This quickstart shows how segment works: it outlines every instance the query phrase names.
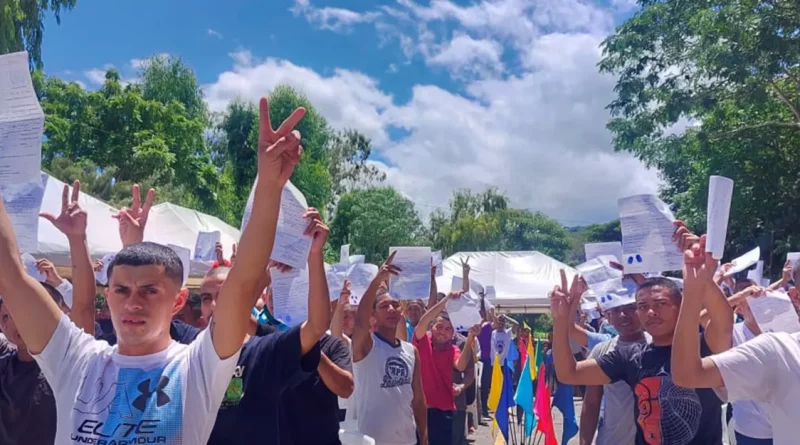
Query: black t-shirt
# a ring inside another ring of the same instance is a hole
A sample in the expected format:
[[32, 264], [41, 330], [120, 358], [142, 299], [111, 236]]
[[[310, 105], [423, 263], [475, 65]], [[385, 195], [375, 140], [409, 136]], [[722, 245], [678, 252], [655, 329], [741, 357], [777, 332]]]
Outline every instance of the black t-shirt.
[[[306, 377], [294, 385], [290, 385], [283, 393], [280, 413], [281, 419], [281, 445], [340, 445], [339, 435], [338, 398], [323, 382], [319, 374], [316, 370], [307, 376], [300, 374], [295, 378]], [[321, 351], [337, 366], [348, 371], [352, 372], [352, 359], [350, 348], [339, 338], [326, 334], [319, 342]], [[313, 419], [312, 425], [309, 424], [309, 419]]]
[[201, 331], [201, 330], [182, 321], [181, 320], [173, 319], [170, 326], [170, 335], [172, 339], [181, 344], [189, 344], [194, 341]]
[[0, 341], [0, 445], [52, 445], [55, 440], [57, 414], [54, 395], [39, 367], [35, 361], [23, 362], [19, 360], [14, 346], [3, 337]]
[[[621, 380], [627, 382], [634, 392], [637, 430], [637, 445], [722, 445], [721, 402], [712, 389], [687, 389], [674, 384], [671, 377], [671, 346], [662, 347], [641, 343], [634, 343], [624, 347], [619, 347], [599, 358], [598, 363], [606, 375], [614, 382]], [[701, 355], [705, 357], [712, 354], [703, 338], [701, 342]]]
[[[251, 337], [243, 346], [237, 365], [221, 406], [208, 445], [217, 445], [278, 444], [280, 437], [279, 416], [281, 401], [281, 395], [290, 384], [301, 381], [297, 374], [301, 374], [304, 378], [317, 369], [320, 358], [319, 343], [305, 355], [301, 357], [300, 325], [291, 329], [261, 337]], [[305, 427], [316, 428], [314, 421]]]

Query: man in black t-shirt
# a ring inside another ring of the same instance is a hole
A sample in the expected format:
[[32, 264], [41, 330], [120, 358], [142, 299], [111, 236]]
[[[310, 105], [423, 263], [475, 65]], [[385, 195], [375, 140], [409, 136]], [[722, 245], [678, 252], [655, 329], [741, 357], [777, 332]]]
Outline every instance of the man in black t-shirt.
[[[321, 353], [318, 368], [296, 385], [290, 384], [281, 397], [282, 401], [280, 413], [282, 444], [305, 445], [340, 445], [339, 434], [338, 397], [349, 398], [353, 391], [352, 356], [349, 348], [342, 339], [327, 334], [319, 341]], [[312, 427], [308, 424], [312, 418]], [[298, 378], [306, 375], [301, 373]]]
[[[635, 411], [637, 430], [636, 445], [722, 445], [721, 402], [712, 390], [682, 388], [674, 384], [671, 375], [671, 354], [673, 337], [682, 299], [681, 291], [673, 281], [662, 277], [647, 279], [636, 291], [637, 315], [652, 339], [652, 343], [632, 345], [620, 348], [600, 358], [576, 362], [569, 348], [569, 326], [580, 304], [580, 298], [586, 289], [585, 283], [576, 276], [568, 290], [566, 274], [561, 270], [561, 287], [557, 286], [551, 294], [551, 310], [554, 320], [554, 334], [553, 355], [559, 381], [568, 384], [601, 385], [624, 380], [632, 389], [636, 398]], [[716, 350], [724, 350], [730, 347], [733, 315], [725, 299], [726, 310], [714, 302], [705, 303], [712, 318], [706, 326], [702, 346], [705, 354], [709, 355]]]

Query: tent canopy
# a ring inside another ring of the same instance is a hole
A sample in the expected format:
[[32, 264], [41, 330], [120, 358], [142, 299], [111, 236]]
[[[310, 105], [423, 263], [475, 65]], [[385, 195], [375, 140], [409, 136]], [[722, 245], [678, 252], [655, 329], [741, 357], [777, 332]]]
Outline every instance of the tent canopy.
[[[239, 230], [229, 225], [218, 218], [190, 209], [169, 203], [163, 203], [155, 206], [151, 209], [144, 235], [145, 240], [159, 243], [164, 245], [171, 244], [189, 249], [194, 254], [198, 233], [219, 231], [221, 235], [220, 240], [223, 246], [223, 250], [226, 258], [230, 259], [232, 252], [232, 245], [239, 240], [240, 234]], [[190, 276], [202, 276], [210, 269], [210, 264], [191, 260]]]
[[[80, 206], [88, 213], [87, 228], [87, 239], [90, 252], [93, 258], [98, 259], [107, 254], [118, 252], [122, 248], [117, 227], [117, 222], [111, 217], [117, 214], [117, 209], [87, 194], [80, 192], [78, 200]], [[46, 257], [57, 266], [67, 267], [71, 265], [68, 241], [64, 235], [49, 222], [40, 218], [38, 225], [38, 252], [28, 252], [39, 258]], [[47, 176], [41, 209], [42, 212], [48, 212], [58, 216], [61, 212], [62, 194], [64, 183], [53, 177], [42, 173]]]
[[536, 251], [511, 251], [507, 252], [458, 252], [443, 261], [443, 276], [437, 278], [437, 286], [442, 293], [450, 290], [453, 276], [462, 277], [461, 261], [469, 258], [469, 264], [471, 268], [470, 279], [479, 283], [483, 286], [494, 286], [496, 296], [488, 298], [500, 311], [545, 312], [549, 309], [548, 293], [560, 282], [560, 270], [564, 268], [570, 281], [578, 271], [548, 256]]

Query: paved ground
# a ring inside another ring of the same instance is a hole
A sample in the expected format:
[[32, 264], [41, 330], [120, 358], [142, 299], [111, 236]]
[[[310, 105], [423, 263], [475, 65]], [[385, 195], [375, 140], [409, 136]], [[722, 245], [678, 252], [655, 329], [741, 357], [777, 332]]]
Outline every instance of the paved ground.
[[[492, 437], [490, 426], [482, 426], [472, 435], [468, 437], [468, 443], [475, 445], [494, 445], [494, 441]], [[560, 413], [557, 409], [553, 409], [553, 417], [556, 430], [557, 439], [560, 444], [562, 431], [563, 419]], [[575, 401], [576, 417], [576, 421], [580, 416], [580, 411], [582, 407], [582, 401], [576, 399]], [[579, 442], [577, 435], [565, 445], [577, 445]]]

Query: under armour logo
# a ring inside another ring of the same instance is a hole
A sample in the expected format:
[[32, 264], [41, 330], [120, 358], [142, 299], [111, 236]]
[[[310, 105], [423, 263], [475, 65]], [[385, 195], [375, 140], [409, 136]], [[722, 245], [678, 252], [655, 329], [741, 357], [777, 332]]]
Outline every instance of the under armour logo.
[[162, 390], [169, 384], [169, 378], [162, 375], [159, 380], [156, 386], [153, 390], [150, 390], [151, 379], [147, 379], [143, 381], [138, 385], [138, 389], [141, 394], [133, 401], [132, 406], [143, 412], [146, 406], [148, 400], [152, 394], [156, 393], [156, 406], [160, 407], [170, 402], [170, 397]]

